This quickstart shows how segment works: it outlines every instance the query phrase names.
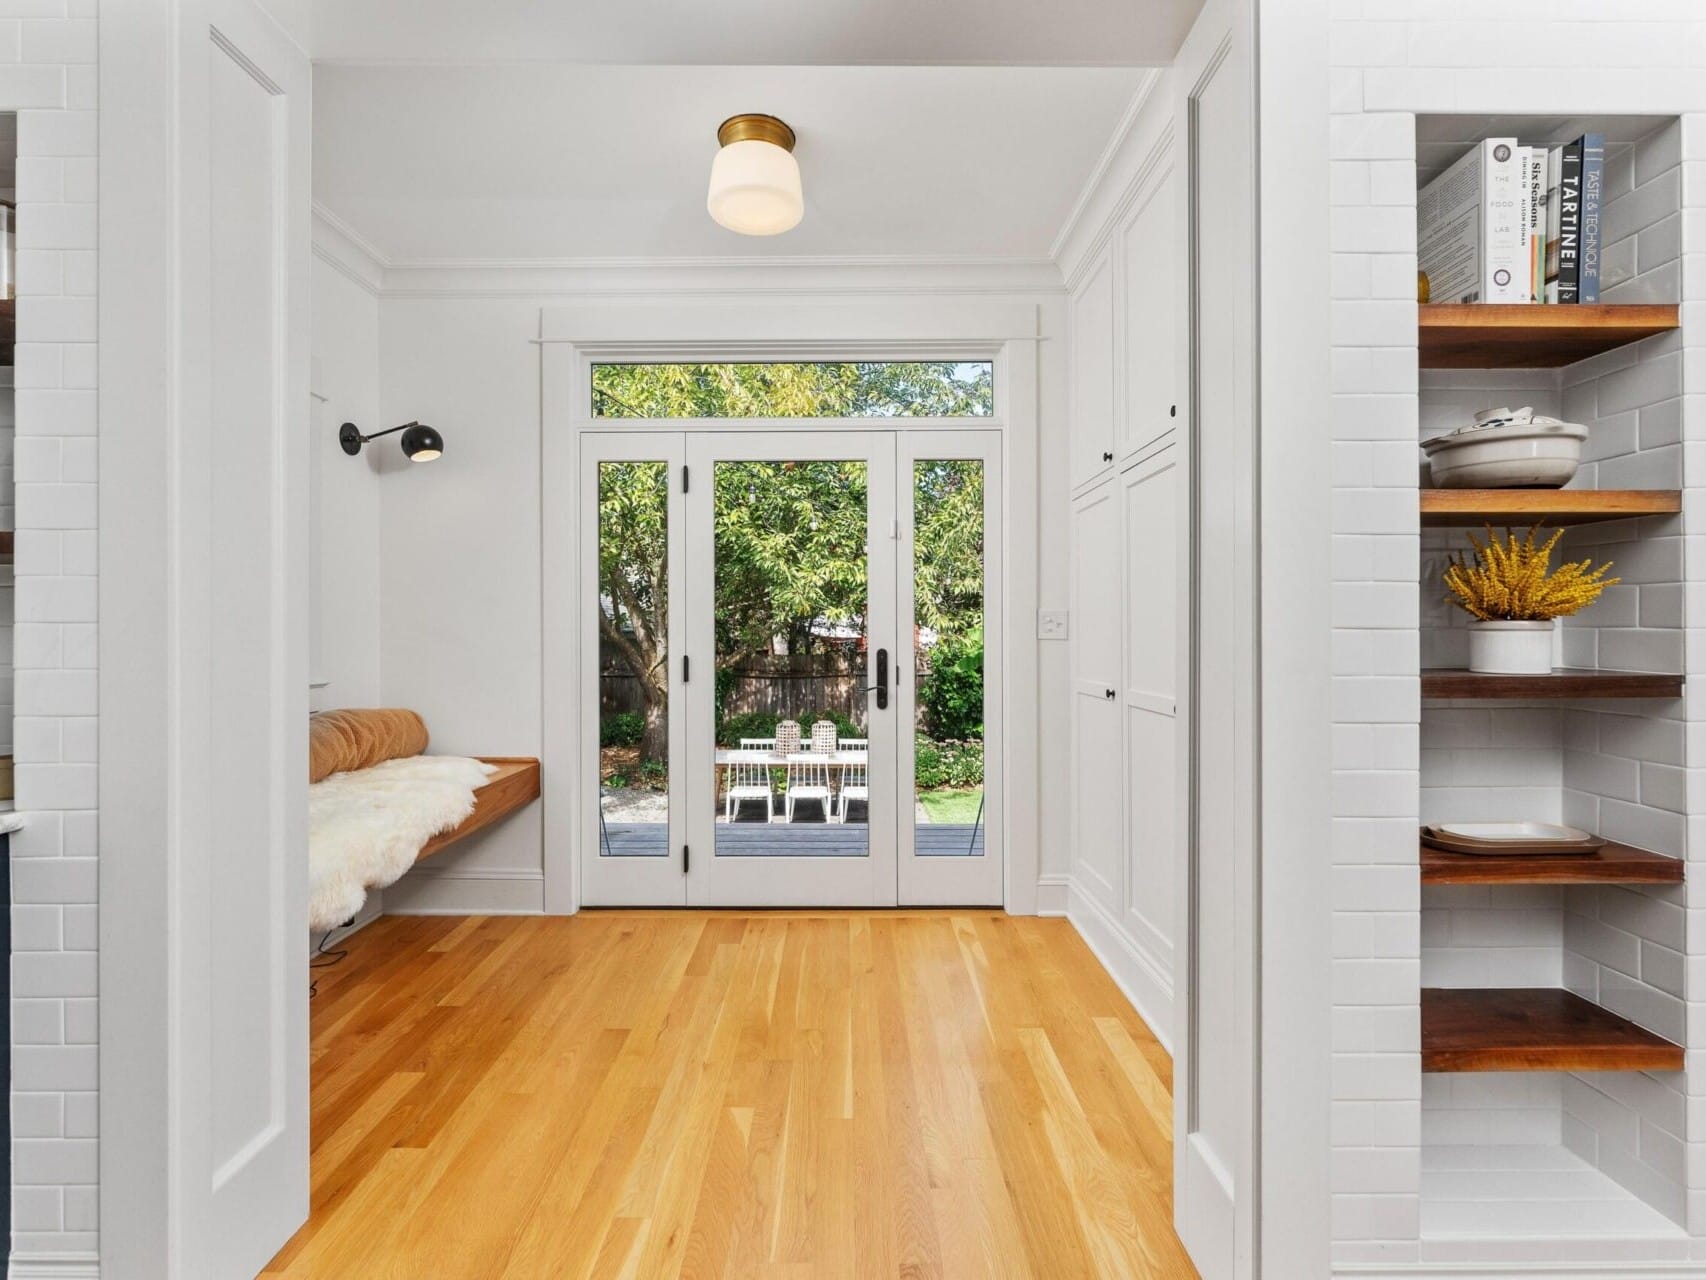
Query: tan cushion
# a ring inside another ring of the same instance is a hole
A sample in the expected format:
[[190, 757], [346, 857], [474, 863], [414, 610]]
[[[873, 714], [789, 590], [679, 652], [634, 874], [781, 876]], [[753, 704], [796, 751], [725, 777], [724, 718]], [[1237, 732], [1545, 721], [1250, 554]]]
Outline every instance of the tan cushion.
[[310, 782], [316, 782], [332, 774], [371, 767], [386, 760], [424, 754], [428, 744], [428, 732], [422, 718], [413, 710], [398, 708], [373, 708], [369, 709], [343, 709], [313, 714], [310, 723]]

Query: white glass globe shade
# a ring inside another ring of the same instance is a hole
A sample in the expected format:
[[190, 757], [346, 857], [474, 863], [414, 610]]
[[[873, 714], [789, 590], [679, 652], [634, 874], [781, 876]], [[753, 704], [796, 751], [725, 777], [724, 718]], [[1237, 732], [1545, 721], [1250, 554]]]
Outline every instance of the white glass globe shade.
[[792, 153], [772, 143], [755, 139], [744, 139], [721, 147], [713, 161], [706, 207], [714, 220], [725, 228], [746, 235], [774, 235], [788, 231], [800, 222], [804, 211], [800, 171]]

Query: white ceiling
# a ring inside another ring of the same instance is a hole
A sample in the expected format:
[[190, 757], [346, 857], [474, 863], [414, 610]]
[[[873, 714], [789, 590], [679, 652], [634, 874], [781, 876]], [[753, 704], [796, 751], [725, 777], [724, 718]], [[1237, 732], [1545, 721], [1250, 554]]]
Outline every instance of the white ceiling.
[[[528, 63], [499, 66], [315, 66], [314, 196], [315, 200], [390, 260], [639, 258], [725, 256], [889, 256], [1043, 258], [1146, 75], [1141, 68], [596, 66]], [[705, 188], [719, 121], [742, 110], [775, 113], [795, 127], [808, 211], [795, 231], [766, 240], [738, 236], [715, 225], [704, 210]]]
[[[534, 60], [616, 64], [753, 65], [1159, 65], [1171, 62], [1203, 0], [718, 0], [482, 0], [311, 0], [312, 51], [317, 60], [434, 61]], [[307, 0], [286, 0], [291, 9]]]

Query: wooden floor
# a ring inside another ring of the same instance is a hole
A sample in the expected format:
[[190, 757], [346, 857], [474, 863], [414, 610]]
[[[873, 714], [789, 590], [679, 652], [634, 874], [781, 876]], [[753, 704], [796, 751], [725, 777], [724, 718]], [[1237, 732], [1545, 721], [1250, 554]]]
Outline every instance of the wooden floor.
[[586, 912], [574, 917], [384, 917], [350, 940], [347, 960], [319, 974], [313, 1014], [312, 1217], [263, 1272], [267, 1276], [417, 1280], [716, 1277], [810, 1280], [826, 1277], [1194, 1277], [1172, 1227], [1170, 1062], [1066, 921], [970, 912], [813, 913]]

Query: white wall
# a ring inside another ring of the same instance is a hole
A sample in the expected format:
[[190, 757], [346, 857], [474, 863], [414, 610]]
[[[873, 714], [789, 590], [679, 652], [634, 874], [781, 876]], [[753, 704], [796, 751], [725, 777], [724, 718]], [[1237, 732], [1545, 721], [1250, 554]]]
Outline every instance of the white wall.
[[39, 1257], [76, 1266], [91, 1259], [97, 1243], [96, 849], [96, 188], [96, 7], [93, 0], [0, 0], [0, 39], [13, 61], [0, 71], [0, 111], [18, 107], [19, 277], [16, 353], [16, 796], [29, 824], [12, 837], [12, 979], [13, 1263]]
[[313, 709], [380, 705], [380, 664], [381, 545], [379, 456], [384, 446], [369, 445], [354, 459], [344, 453], [336, 438], [339, 424], [351, 420], [365, 432], [383, 429], [379, 393], [379, 303], [376, 290], [332, 229], [317, 219], [313, 288], [312, 447], [315, 579], [311, 592], [311, 678], [324, 685], [310, 694]]
[[[862, 295], [1000, 293], [1040, 304], [1043, 318], [1039, 468], [1041, 483], [1040, 607], [1065, 608], [1065, 417], [1062, 404], [1063, 320], [1060, 292], [1030, 269], [1022, 292], [998, 283], [1014, 277], [996, 270], [976, 276], [846, 266], [803, 268], [698, 268], [686, 284], [679, 274], [579, 271], [571, 281], [538, 281], [536, 273], [498, 269], [388, 271], [380, 312], [381, 403], [387, 424], [418, 418], [439, 427], [447, 442], [444, 458], [428, 466], [411, 466], [393, 449], [381, 450], [381, 691], [386, 704], [413, 706], [426, 717], [436, 750], [490, 754], [539, 754], [541, 747], [541, 503], [573, 500], [540, 492], [540, 308], [580, 296], [655, 296], [661, 308], [680, 295], [773, 293], [797, 280], [801, 299], [853, 291]], [[385, 894], [387, 912], [538, 911], [543, 905], [541, 817], [538, 805], [416, 868]], [[1042, 909], [1064, 907], [1066, 792], [1065, 646], [1040, 642]]]

